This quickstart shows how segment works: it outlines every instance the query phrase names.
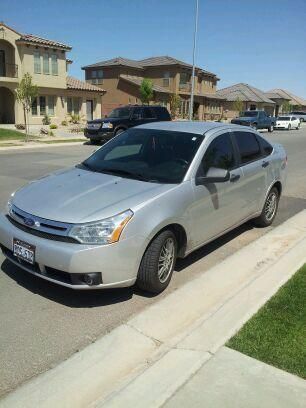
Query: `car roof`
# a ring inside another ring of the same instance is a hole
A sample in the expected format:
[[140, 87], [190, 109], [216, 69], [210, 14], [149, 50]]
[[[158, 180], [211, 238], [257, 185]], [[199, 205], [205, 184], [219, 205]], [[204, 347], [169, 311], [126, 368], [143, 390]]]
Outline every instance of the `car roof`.
[[137, 107], [144, 108], [163, 108], [167, 109], [164, 106], [160, 105], [143, 105], [133, 104], [135, 105], [130, 104], [129, 105], [125, 105], [117, 107], [117, 109], [126, 108], [133, 108]]
[[137, 126], [137, 128], [148, 129], [165, 130], [183, 132], [196, 134], [200, 134], [202, 135], [208, 131], [213, 129], [232, 128], [230, 127], [237, 128], [237, 125], [233, 125], [226, 123], [213, 122], [195, 121], [165, 121], [161, 122], [150, 122], [150, 123]]

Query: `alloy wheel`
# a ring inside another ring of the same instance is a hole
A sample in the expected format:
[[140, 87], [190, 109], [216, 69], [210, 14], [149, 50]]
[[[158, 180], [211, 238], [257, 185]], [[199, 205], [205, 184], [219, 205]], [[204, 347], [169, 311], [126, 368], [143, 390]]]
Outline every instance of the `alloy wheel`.
[[265, 216], [267, 220], [267, 221], [271, 221], [273, 218], [276, 212], [277, 206], [277, 196], [275, 192], [272, 192], [268, 197], [266, 202], [265, 209]]
[[165, 241], [161, 249], [159, 258], [158, 263], [158, 277], [160, 282], [162, 283], [166, 282], [172, 270], [175, 256], [175, 243], [173, 239], [173, 238], [168, 237]]

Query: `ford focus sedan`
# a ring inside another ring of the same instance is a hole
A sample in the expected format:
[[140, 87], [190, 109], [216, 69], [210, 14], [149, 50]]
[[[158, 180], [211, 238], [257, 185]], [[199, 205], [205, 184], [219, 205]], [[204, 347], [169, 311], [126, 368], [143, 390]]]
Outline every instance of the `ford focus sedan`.
[[136, 283], [141, 289], [155, 293], [163, 291], [170, 282], [177, 257], [185, 257], [193, 251], [239, 225], [251, 219], [260, 227], [270, 226], [276, 215], [279, 201], [285, 181], [287, 159], [283, 146], [269, 142], [252, 129], [243, 126], [203, 122], [182, 122], [149, 123], [125, 131], [100, 148], [87, 159], [74, 167], [56, 172], [30, 183], [13, 194], [7, 205], [7, 212], [0, 217], [0, 243], [3, 253], [9, 260], [28, 272], [46, 280], [74, 289], [97, 289], [132, 286]]
[[276, 123], [275, 125], [275, 129], [285, 129], [289, 130], [294, 129], [298, 130], [300, 127], [300, 121], [297, 117], [288, 115], [289, 116], [281, 116], [277, 117]]

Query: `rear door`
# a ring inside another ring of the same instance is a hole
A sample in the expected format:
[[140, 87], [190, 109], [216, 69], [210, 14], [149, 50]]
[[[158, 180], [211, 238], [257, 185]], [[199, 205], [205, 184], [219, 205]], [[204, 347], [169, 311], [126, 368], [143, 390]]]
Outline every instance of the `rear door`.
[[243, 204], [241, 210], [241, 215], [245, 218], [257, 213], [261, 208], [262, 202], [267, 190], [267, 172], [270, 164], [269, 160], [265, 158], [259, 141], [255, 133], [248, 131], [234, 131], [234, 138], [240, 162], [240, 168], [243, 174], [241, 184], [241, 188], [240, 192], [243, 199]]

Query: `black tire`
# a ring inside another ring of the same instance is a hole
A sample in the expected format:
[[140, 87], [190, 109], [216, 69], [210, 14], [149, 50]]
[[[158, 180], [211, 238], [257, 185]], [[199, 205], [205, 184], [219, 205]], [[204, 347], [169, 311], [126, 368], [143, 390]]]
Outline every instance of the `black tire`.
[[[276, 187], [273, 187], [269, 192], [266, 199], [265, 203], [263, 207], [261, 215], [255, 219], [254, 218], [254, 222], [255, 226], [260, 227], [267, 227], [271, 225], [274, 220], [277, 213], [279, 201], [279, 193]], [[275, 208], [273, 209], [273, 213], [271, 214], [267, 211], [267, 207], [272, 196], [276, 197], [275, 198]]]
[[[171, 279], [176, 260], [177, 252], [177, 241], [174, 233], [170, 230], [165, 230], [155, 237], [148, 246], [144, 254], [140, 265], [136, 284], [141, 289], [145, 291], [157, 294], [165, 290]], [[166, 271], [167, 275], [162, 280], [159, 276], [159, 264], [162, 251], [167, 242], [173, 242], [174, 247], [173, 258], [169, 265], [169, 270]]]
[[90, 139], [90, 143], [93, 145], [100, 145], [101, 141], [93, 139]]
[[274, 131], [274, 124], [272, 123], [268, 128], [268, 132], [270, 132], [270, 133]]
[[288, 127], [288, 131], [292, 130], [291, 129], [291, 124], [289, 124]]
[[299, 130], [300, 128], [300, 123], [296, 128], [296, 130]]
[[115, 135], [113, 136], [116, 136], [124, 132], [125, 130], [126, 129], [121, 129], [123, 128], [119, 129], [115, 131]]

